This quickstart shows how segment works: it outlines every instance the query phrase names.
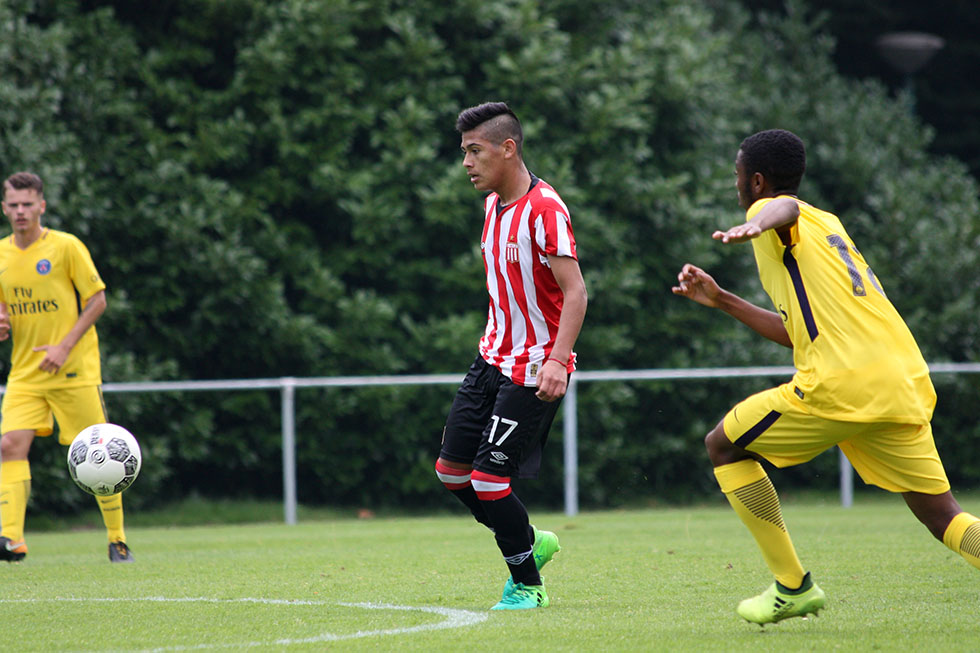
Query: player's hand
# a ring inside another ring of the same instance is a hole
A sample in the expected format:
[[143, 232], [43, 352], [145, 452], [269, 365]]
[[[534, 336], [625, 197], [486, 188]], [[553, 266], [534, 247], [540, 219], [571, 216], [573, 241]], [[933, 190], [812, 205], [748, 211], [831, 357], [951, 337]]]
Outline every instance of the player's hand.
[[724, 243], [739, 243], [748, 241], [757, 237], [762, 234], [762, 230], [756, 222], [750, 221], [731, 228], [726, 231], [715, 231], [711, 237]]
[[710, 275], [700, 268], [689, 263], [684, 265], [678, 276], [678, 285], [671, 288], [673, 293], [684, 296], [705, 306], [715, 308], [719, 306], [718, 298], [722, 291], [720, 287]]
[[3, 341], [9, 338], [10, 332], [10, 326], [9, 315], [4, 311], [0, 310], [0, 341]]
[[40, 370], [54, 374], [58, 372], [65, 362], [70, 352], [70, 348], [60, 345], [43, 345], [34, 347], [33, 351], [37, 352], [44, 351], [46, 352], [45, 356], [39, 366]]
[[568, 377], [566, 366], [559, 361], [554, 359], [548, 359], [543, 363], [542, 367], [537, 376], [537, 383], [538, 389], [535, 396], [542, 401], [551, 402], [563, 397], [567, 389]]

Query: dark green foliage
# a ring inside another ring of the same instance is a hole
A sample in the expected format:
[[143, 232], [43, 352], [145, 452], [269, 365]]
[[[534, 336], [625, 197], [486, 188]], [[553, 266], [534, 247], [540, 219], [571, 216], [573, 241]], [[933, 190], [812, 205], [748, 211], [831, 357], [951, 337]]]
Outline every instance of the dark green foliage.
[[[980, 69], [980, 50], [976, 37], [980, 24], [980, 15], [973, 0], [950, 0], [938, 7], [916, 0], [823, 0], [810, 4], [819, 8], [825, 20], [825, 31], [833, 35], [837, 43], [833, 57], [841, 73], [856, 78], [872, 78], [884, 81], [896, 96], [936, 129], [935, 140], [929, 144], [929, 151], [955, 156], [967, 164], [975, 177], [980, 173], [980, 127], [975, 119], [980, 102], [980, 91], [968, 71]], [[936, 35], [944, 40], [944, 46], [919, 70], [909, 75], [893, 67], [876, 48], [876, 38], [888, 33], [905, 31], [924, 32]], [[753, 7], [781, 11], [786, 5], [785, 0], [754, 0]]]
[[[844, 81], [831, 65], [832, 44], [797, 2], [786, 17], [756, 16], [729, 2], [562, 0], [547, 7], [529, 0], [463, 1], [256, 0], [159, 2], [137, 12], [129, 1], [0, 2], [0, 170], [34, 168], [48, 180], [49, 223], [84, 238], [109, 286], [109, 308], [100, 325], [106, 381], [466, 372], [482, 330], [486, 299], [479, 245], [481, 199], [462, 174], [454, 119], [461, 108], [492, 99], [506, 99], [525, 121], [527, 165], [558, 189], [570, 206], [591, 303], [578, 348], [582, 369], [790, 364], [789, 352], [669, 291], [686, 260], [708, 268], [722, 284], [765, 306], [749, 248], [718, 245], [709, 234], [743, 219], [735, 198], [733, 162], [739, 140], [755, 130], [777, 126], [797, 130], [810, 147], [802, 197], [840, 214], [932, 361], [977, 359], [977, 188], [960, 163], [924, 154], [932, 136], [876, 83]], [[300, 390], [296, 392], [300, 502], [342, 505], [455, 506], [432, 475], [443, 423], [455, 387]], [[733, 402], [780, 379], [581, 384], [579, 396], [581, 498], [584, 506], [609, 506], [647, 500], [684, 501], [716, 491], [701, 440]], [[277, 392], [108, 394], [110, 416], [140, 437], [147, 464], [127, 498], [134, 505], [152, 505], [189, 495], [267, 498], [281, 495], [280, 404]], [[980, 482], [969, 396], [977, 386], [965, 378], [942, 388], [935, 431], [958, 440], [950, 474], [966, 486]], [[63, 473], [62, 450], [47, 440], [36, 443], [34, 507], [55, 512], [89, 504], [65, 483], [46, 482]], [[557, 507], [562, 501], [560, 417], [532, 500]], [[836, 458], [827, 454], [803, 471], [782, 472], [783, 483], [836, 488]]]

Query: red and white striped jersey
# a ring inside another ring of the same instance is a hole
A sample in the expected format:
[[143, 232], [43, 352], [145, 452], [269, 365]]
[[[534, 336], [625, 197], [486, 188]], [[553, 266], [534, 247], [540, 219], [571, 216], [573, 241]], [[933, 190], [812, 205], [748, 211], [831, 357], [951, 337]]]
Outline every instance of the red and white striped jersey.
[[[492, 192], [485, 201], [485, 222], [481, 244], [487, 277], [489, 308], [486, 330], [479, 344], [480, 355], [516, 384], [533, 387], [537, 385], [537, 374], [554, 345], [564, 298], [548, 262], [547, 255], [577, 258], [575, 241], [567, 207], [554, 189], [547, 183], [532, 176], [531, 188], [523, 197], [508, 206], [498, 207], [499, 196]], [[569, 373], [574, 369], [575, 356], [573, 352], [568, 364]]]

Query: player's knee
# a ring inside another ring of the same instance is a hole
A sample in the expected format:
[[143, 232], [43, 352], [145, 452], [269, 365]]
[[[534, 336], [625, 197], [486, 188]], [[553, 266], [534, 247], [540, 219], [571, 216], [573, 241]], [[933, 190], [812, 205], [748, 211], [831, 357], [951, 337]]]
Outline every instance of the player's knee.
[[10, 431], [0, 436], [0, 460], [14, 460], [27, 458], [26, 457], [30, 447], [30, 439], [24, 436], [24, 432], [18, 431]]
[[[718, 439], [719, 435], [724, 436], [722, 425], [720, 423], [716, 427], [707, 433], [704, 439], [704, 444], [710, 458], [714, 452], [716, 452], [719, 448]], [[727, 442], [727, 437], [725, 439]]]
[[477, 470], [473, 470], [470, 481], [478, 497], [482, 501], [494, 501], [506, 497], [511, 493], [510, 478], [490, 474]]
[[470, 485], [471, 481], [471, 469], [460, 469], [447, 466], [441, 459], [436, 461], [435, 472], [440, 481], [450, 490], [460, 490]]
[[712, 465], [716, 467], [722, 465], [731, 463], [746, 457], [745, 452], [733, 444], [728, 438], [724, 431], [723, 423], [719, 421], [719, 424], [707, 434], [704, 441], [706, 450]]

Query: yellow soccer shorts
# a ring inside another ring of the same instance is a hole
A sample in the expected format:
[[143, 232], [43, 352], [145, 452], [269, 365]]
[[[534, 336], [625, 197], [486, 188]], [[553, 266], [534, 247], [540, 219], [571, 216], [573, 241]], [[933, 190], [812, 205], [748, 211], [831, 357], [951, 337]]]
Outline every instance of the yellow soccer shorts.
[[0, 406], [2, 417], [0, 424], [0, 434], [15, 430], [33, 430], [38, 437], [52, 435], [55, 419], [59, 427], [59, 442], [67, 446], [80, 431], [91, 425], [107, 421], [105, 406], [100, 386], [77, 387], [45, 390], [7, 389]]
[[726, 414], [723, 425], [726, 436], [736, 445], [767, 460], [778, 467], [786, 467], [806, 462], [834, 445], [839, 446], [866, 484], [875, 485], [891, 492], [917, 492], [936, 495], [948, 491], [950, 486], [934, 443], [931, 426], [927, 424], [900, 424], [888, 422], [859, 423], [830, 420], [810, 414], [807, 407], [793, 392], [793, 384], [789, 383], [753, 395], [742, 401]]

